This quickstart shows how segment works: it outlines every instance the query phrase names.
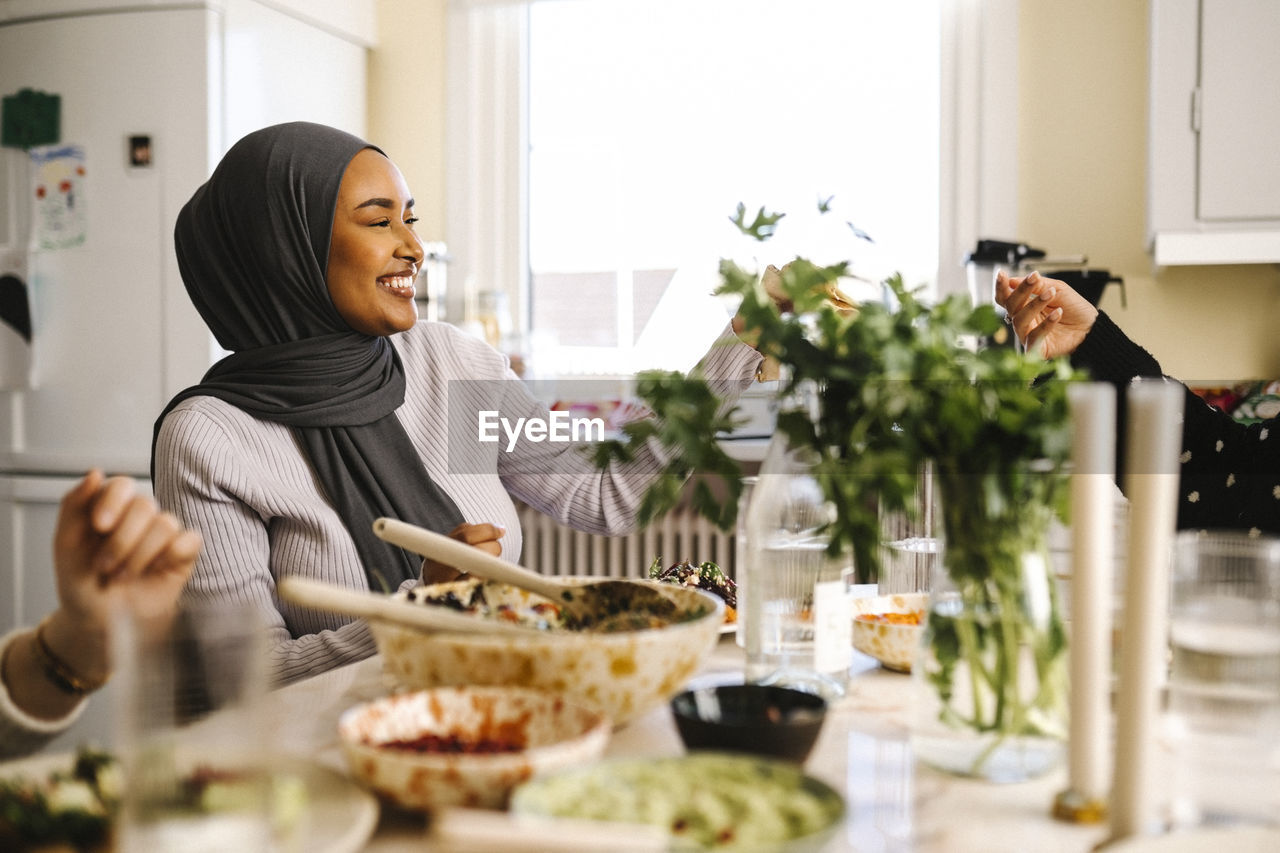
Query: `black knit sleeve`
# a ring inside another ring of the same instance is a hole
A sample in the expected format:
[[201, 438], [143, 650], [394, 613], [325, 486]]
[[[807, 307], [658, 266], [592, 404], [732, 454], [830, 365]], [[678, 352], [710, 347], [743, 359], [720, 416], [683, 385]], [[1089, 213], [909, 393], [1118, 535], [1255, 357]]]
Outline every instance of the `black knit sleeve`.
[[[1184, 386], [1185, 396], [1177, 524], [1180, 529], [1228, 528], [1280, 533], [1280, 434], [1275, 433], [1280, 424], [1273, 420], [1246, 426], [1209, 404]], [[1134, 379], [1164, 377], [1157, 360], [1143, 348], [1130, 340], [1105, 313], [1100, 312], [1095, 325], [1070, 359], [1073, 365], [1088, 372], [1093, 379], [1111, 383], [1117, 388], [1117, 480], [1123, 487], [1125, 470], [1124, 449], [1126, 429], [1125, 392]]]

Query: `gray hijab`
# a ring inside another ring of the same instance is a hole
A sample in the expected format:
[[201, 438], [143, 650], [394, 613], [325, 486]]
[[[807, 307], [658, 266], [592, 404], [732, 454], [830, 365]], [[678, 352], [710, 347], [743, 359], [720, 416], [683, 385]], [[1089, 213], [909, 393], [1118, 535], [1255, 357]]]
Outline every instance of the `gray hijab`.
[[258, 418], [293, 427], [328, 497], [354, 539], [372, 589], [396, 586], [419, 575], [420, 559], [372, 534], [372, 521], [379, 516], [398, 518], [446, 534], [464, 520], [454, 502], [431, 480], [395, 413], [404, 400], [406, 380], [400, 358], [388, 339], [355, 332], [346, 324], [332, 303], [326, 281], [330, 237], [340, 182], [351, 159], [364, 148], [379, 149], [343, 131], [312, 123], [296, 122], [256, 130], [236, 143], [180, 212], [175, 229], [176, 256], [186, 289], [220, 345], [233, 353], [212, 366], [200, 383], [177, 394], [156, 422], [155, 436], [168, 413], [182, 400], [197, 395], [218, 397]]

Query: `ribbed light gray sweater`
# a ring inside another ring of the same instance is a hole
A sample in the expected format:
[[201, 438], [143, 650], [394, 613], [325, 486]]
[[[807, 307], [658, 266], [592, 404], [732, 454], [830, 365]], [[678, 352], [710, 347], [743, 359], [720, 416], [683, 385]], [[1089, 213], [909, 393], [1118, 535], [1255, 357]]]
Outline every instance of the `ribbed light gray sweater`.
[[[369, 656], [376, 650], [365, 622], [303, 608], [278, 599], [276, 583], [281, 578], [294, 574], [362, 590], [369, 586], [352, 539], [322, 491], [290, 428], [253, 418], [232, 405], [208, 396], [184, 400], [164, 421], [157, 441], [155, 494], [160, 505], [203, 535], [205, 544], [185, 594], [190, 601], [229, 600], [250, 603], [268, 627], [273, 679], [281, 684]], [[392, 339], [403, 361], [408, 383], [405, 401], [397, 413], [430, 476], [452, 497], [468, 522], [503, 525], [503, 558], [519, 561], [522, 536], [512, 496], [578, 530], [615, 535], [631, 531], [644, 489], [665, 463], [651, 451], [643, 451], [633, 462], [600, 472], [569, 443], [519, 441], [514, 452], [506, 453], [506, 439], [486, 444], [477, 440], [478, 412], [495, 409], [512, 422], [518, 417], [548, 418], [547, 409], [510, 370], [506, 358], [485, 343], [446, 324], [422, 322]], [[733, 399], [750, 383], [761, 356], [726, 329], [700, 364], [701, 371], [726, 399]]]

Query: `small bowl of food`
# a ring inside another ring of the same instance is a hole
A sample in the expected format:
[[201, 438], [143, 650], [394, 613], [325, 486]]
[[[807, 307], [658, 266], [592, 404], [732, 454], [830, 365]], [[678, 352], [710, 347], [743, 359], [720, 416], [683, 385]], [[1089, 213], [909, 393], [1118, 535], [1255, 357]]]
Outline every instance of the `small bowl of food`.
[[859, 651], [876, 659], [887, 669], [898, 672], [909, 673], [914, 655], [919, 644], [927, 606], [928, 593], [904, 593], [853, 599], [853, 645]]
[[511, 799], [511, 812], [521, 815], [648, 824], [671, 835], [671, 849], [731, 849], [737, 851], [818, 851], [828, 846], [845, 816], [845, 803], [840, 794], [822, 781], [806, 775], [796, 764], [740, 754], [698, 752], [676, 757], [648, 758], [617, 758], [536, 778], [518, 787]]
[[678, 561], [664, 569], [662, 565], [662, 557], [658, 556], [648, 568], [648, 577], [655, 582], [701, 589], [722, 599], [724, 603], [724, 625], [722, 629], [725, 633], [736, 630], [737, 616], [737, 584], [716, 563], [708, 561], [696, 564], [688, 560]]
[[651, 583], [676, 605], [673, 614], [659, 622], [617, 626], [618, 630], [573, 630], [562, 625], [556, 602], [508, 585], [474, 578], [401, 591], [394, 595], [425, 607], [442, 606], [492, 619], [519, 623], [533, 629], [517, 634], [431, 632], [376, 619], [369, 622], [386, 670], [402, 688], [421, 689], [450, 685], [502, 685], [534, 688], [561, 694], [568, 701], [605, 714], [617, 726], [662, 705], [696, 674], [716, 646], [723, 617], [723, 602], [709, 593], [693, 588]]
[[687, 690], [673, 697], [670, 704], [680, 737], [688, 750], [713, 750], [761, 755], [802, 763], [811, 751], [825, 720], [827, 701], [819, 695], [783, 686], [747, 683], [703, 687]]
[[512, 788], [535, 775], [592, 761], [602, 755], [612, 727], [603, 714], [569, 703], [557, 695], [537, 690], [490, 686], [486, 687], [448, 687], [392, 695], [348, 709], [339, 720], [339, 735], [351, 773], [363, 784], [404, 809], [427, 809], [445, 806], [504, 808]]

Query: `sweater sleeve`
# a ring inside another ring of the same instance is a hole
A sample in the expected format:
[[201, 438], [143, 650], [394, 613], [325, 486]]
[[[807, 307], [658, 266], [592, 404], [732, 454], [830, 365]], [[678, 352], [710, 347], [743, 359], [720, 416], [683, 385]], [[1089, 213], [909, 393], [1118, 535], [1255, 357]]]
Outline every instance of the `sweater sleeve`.
[[[577, 443], [550, 444], [521, 442], [513, 453], [499, 455], [499, 472], [507, 489], [516, 497], [574, 529], [617, 536], [635, 530], [639, 508], [647, 488], [670, 463], [659, 447], [651, 443], [637, 449], [636, 457], [627, 463], [612, 463], [601, 471]], [[704, 379], [720, 399], [722, 412], [733, 406], [743, 390], [751, 384], [762, 356], [739, 339], [727, 326], [692, 372]], [[518, 384], [504, 405], [518, 416], [546, 417], [546, 406], [520, 391]]]
[[[1245, 426], [1183, 386], [1185, 396], [1177, 522], [1179, 529], [1227, 528], [1280, 534], [1280, 439], [1274, 437], [1277, 425], [1275, 419]], [[1143, 348], [1131, 341], [1105, 313], [1100, 312], [1096, 323], [1071, 358], [1074, 365], [1087, 370], [1095, 380], [1109, 382], [1117, 387], [1117, 438], [1118, 481], [1124, 486], [1125, 392], [1133, 379], [1163, 377], [1159, 362]]]
[[[85, 708], [86, 700], [81, 700], [64, 718], [57, 720], [41, 720], [22, 711], [13, 700], [6, 685], [0, 679], [0, 760], [17, 757], [37, 751], [77, 721]], [[18, 629], [0, 638], [0, 661], [2, 661], [13, 639], [22, 633], [24, 629]]]

